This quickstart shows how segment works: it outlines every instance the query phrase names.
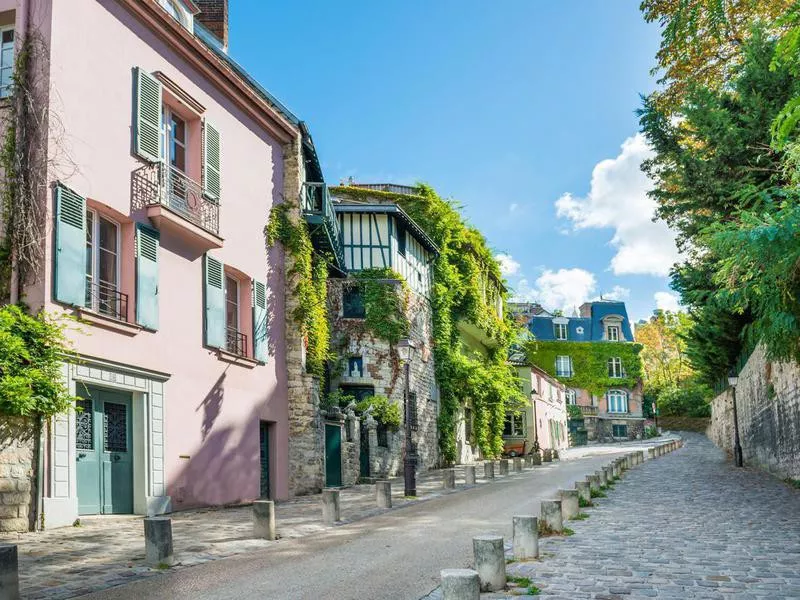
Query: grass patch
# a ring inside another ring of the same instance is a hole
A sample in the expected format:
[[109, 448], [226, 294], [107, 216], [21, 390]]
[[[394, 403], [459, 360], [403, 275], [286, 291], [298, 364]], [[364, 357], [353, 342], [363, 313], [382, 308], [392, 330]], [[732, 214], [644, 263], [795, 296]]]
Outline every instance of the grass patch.
[[590, 495], [593, 498], [606, 498], [607, 496], [602, 490], [591, 490]]
[[520, 587], [531, 587], [531, 582], [530, 578], [522, 577], [512, 576], [507, 578], [508, 581], [515, 584]]
[[594, 505], [590, 500], [586, 500], [581, 497], [579, 497], [579, 507], [582, 508], [586, 508], [594, 506]]
[[569, 528], [564, 527], [561, 533], [553, 530], [549, 527], [542, 521], [539, 521], [538, 530], [539, 537], [562, 536], [569, 536], [574, 534], [574, 531]]
[[574, 530], [568, 527], [564, 527], [561, 535], [566, 536], [571, 536], [575, 534]]
[[159, 563], [155, 568], [159, 570], [166, 570], [170, 569], [171, 565], [161, 562], [163, 563]]
[[785, 478], [787, 479], [783, 480], [791, 487], [793, 487], [797, 489], [800, 489], [800, 479]]
[[571, 520], [579, 521], [580, 520], [585, 520], [589, 518], [589, 514], [587, 513], [579, 512], [579, 513], [570, 519]]
[[536, 587], [538, 586], [531, 585], [527, 590], [527, 594], [532, 596], [539, 595], [541, 592], [540, 588]]
[[508, 565], [517, 562], [517, 559], [513, 558], [507, 558], [506, 561], [507, 566]]

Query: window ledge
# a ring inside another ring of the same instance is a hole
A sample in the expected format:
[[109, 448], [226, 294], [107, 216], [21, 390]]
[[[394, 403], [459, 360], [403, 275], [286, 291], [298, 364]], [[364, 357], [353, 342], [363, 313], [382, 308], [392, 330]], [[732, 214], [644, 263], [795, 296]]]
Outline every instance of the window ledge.
[[221, 349], [217, 349], [217, 356], [219, 360], [230, 363], [239, 365], [251, 369], [261, 364], [258, 360], [253, 359], [243, 356]]
[[80, 322], [84, 322], [118, 332], [131, 336], [137, 335], [143, 328], [139, 325], [126, 322], [80, 307], [75, 310]]

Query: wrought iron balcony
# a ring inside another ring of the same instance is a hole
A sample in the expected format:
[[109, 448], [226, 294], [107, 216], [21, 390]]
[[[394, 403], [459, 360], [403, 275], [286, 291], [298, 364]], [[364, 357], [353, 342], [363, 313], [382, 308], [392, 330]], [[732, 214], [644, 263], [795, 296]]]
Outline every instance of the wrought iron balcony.
[[303, 186], [300, 202], [301, 211], [306, 221], [311, 227], [312, 242], [321, 250], [330, 252], [341, 269], [344, 264], [344, 252], [341, 231], [339, 225], [327, 187], [326, 183], [306, 182]]
[[246, 357], [248, 356], [247, 349], [247, 336], [235, 329], [231, 328], [226, 328], [226, 350], [231, 353], [239, 356]]
[[87, 277], [86, 294], [86, 308], [92, 311], [114, 319], [120, 321], [129, 322], [128, 311], [128, 295], [117, 291], [116, 286], [102, 282], [93, 283], [91, 279]]

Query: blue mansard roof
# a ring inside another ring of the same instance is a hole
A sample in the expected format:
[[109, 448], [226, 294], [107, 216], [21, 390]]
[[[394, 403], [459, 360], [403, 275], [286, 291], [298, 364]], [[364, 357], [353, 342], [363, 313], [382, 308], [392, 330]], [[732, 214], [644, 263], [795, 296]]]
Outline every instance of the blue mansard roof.
[[581, 316], [571, 317], [557, 317], [545, 314], [532, 316], [528, 324], [528, 328], [538, 341], [556, 341], [555, 334], [554, 322], [567, 321], [567, 341], [601, 341], [605, 340], [603, 319], [616, 317], [620, 319], [623, 341], [632, 342], [634, 338], [624, 302], [612, 301], [597, 301], [586, 303], [579, 308]]

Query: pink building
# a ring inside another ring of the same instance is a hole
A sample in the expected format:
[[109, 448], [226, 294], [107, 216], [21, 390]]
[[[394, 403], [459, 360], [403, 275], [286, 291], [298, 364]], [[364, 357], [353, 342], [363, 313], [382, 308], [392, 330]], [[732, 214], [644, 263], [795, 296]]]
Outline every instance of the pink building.
[[[79, 515], [106, 513], [157, 514], [190, 507], [242, 502], [261, 497], [281, 498], [318, 487], [322, 460], [290, 478], [289, 409], [292, 394], [307, 395], [310, 382], [303, 374], [292, 387], [286, 375], [297, 367], [289, 356], [302, 356], [300, 336], [285, 321], [284, 257], [281, 249], [265, 250], [264, 231], [272, 207], [283, 198], [298, 198], [305, 174], [304, 127], [227, 56], [227, 0], [0, 0], [1, 77], [27, 41], [33, 50], [31, 71], [42, 75], [35, 92], [49, 110], [46, 171], [47, 236], [40, 272], [28, 275], [23, 298], [30, 306], [75, 316], [81, 323], [70, 332], [79, 361], [64, 365], [64, 375], [82, 410], [52, 419], [44, 433], [38, 509], [48, 527], [72, 524]], [[293, 426], [292, 438], [318, 444], [316, 422]]]

